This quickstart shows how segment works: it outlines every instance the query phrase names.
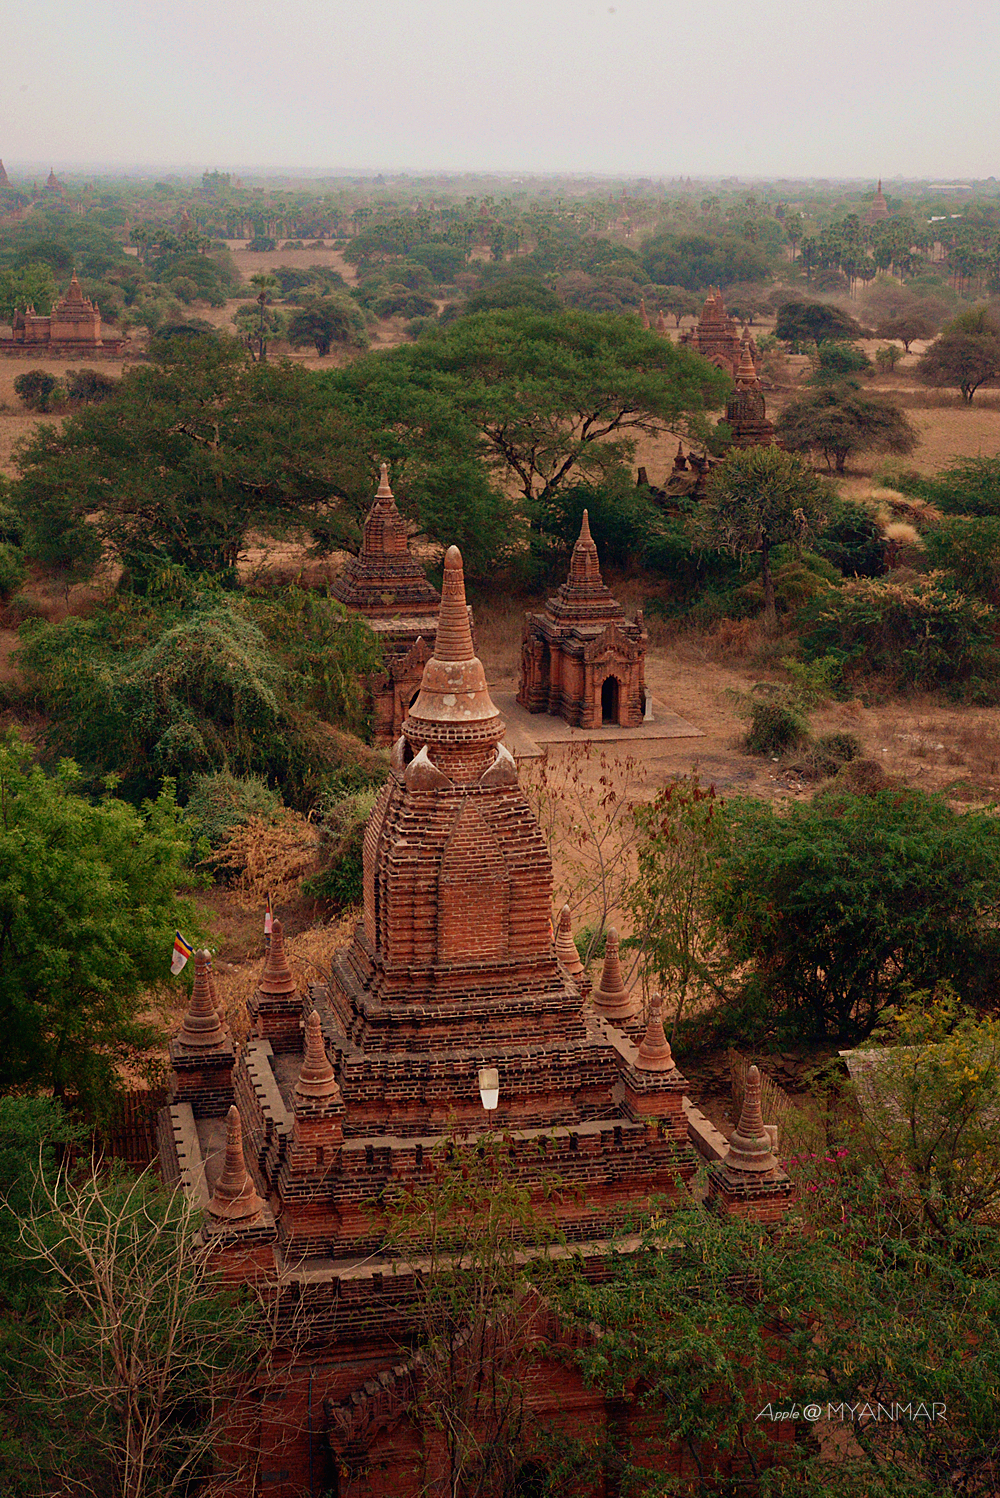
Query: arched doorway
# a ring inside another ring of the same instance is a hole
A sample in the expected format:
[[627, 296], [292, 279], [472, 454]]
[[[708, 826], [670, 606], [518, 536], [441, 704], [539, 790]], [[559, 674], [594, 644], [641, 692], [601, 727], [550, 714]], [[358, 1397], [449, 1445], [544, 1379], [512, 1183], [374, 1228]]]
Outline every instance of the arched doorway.
[[602, 724], [619, 724], [620, 684], [617, 677], [609, 676], [603, 682], [601, 692]]

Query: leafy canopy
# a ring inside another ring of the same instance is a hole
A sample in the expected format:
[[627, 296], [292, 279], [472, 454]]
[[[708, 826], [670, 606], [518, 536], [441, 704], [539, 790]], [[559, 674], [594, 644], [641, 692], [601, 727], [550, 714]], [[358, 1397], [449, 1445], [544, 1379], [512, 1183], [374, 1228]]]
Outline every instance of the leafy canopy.
[[28, 766], [27, 751], [12, 738], [0, 745], [0, 1006], [5, 1041], [0, 1061], [0, 1091], [50, 1089], [58, 1097], [71, 1095], [94, 1107], [116, 1091], [118, 1064], [139, 1057], [157, 1038], [157, 1028], [139, 1012], [146, 1002], [143, 992], [163, 980], [176, 927], [193, 936], [197, 926], [191, 909], [176, 893], [189, 847], [170, 783], [139, 810], [107, 795], [95, 805], [76, 792], [79, 771], [66, 761], [53, 779]]
[[721, 809], [728, 840], [719, 859], [712, 906], [728, 937], [733, 961], [748, 965], [739, 1000], [742, 1023], [758, 1029], [851, 1040], [866, 1035], [907, 986], [921, 987], [947, 977], [960, 993], [970, 995], [996, 971], [995, 920], [1000, 907], [1000, 828], [991, 814], [954, 812], [943, 798], [902, 788], [862, 796], [834, 790], [781, 811], [752, 799], [734, 799]]
[[321, 517], [328, 533], [355, 534], [356, 517], [337, 498], [366, 488], [358, 446], [309, 373], [289, 364], [253, 363], [244, 347], [232, 340], [184, 337], [158, 343], [153, 364], [128, 371], [108, 399], [70, 416], [61, 429], [42, 427], [19, 451], [21, 503], [32, 520], [31, 546], [43, 564], [92, 568], [107, 548], [138, 584], [169, 565], [216, 575], [231, 574], [252, 529], [277, 537]]
[[857, 453], [870, 451], [903, 455], [913, 452], [919, 436], [909, 418], [891, 399], [877, 394], [863, 394], [848, 381], [824, 386], [812, 393], [790, 402], [778, 417], [775, 429], [786, 447], [795, 452], [820, 451], [828, 468], [843, 474], [847, 458]]

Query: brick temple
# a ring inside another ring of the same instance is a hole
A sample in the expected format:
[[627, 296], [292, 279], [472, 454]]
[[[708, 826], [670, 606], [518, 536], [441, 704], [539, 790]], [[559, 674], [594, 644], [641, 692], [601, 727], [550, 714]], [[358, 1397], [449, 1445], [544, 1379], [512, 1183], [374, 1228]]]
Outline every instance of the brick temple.
[[[422, 1364], [414, 1346], [420, 1261], [395, 1264], [380, 1203], [385, 1196], [429, 1177], [456, 1136], [471, 1143], [493, 1129], [502, 1131], [504, 1170], [531, 1193], [538, 1213], [557, 1219], [585, 1274], [598, 1279], [608, 1274], [608, 1240], [651, 1200], [676, 1201], [702, 1161], [709, 1161], [708, 1199], [715, 1210], [773, 1221], [785, 1214], [792, 1191], [761, 1120], [757, 1078], [748, 1077], [744, 1110], [731, 1150], [692, 1103], [664, 1032], [658, 998], [644, 1019], [622, 976], [616, 934], [610, 932], [604, 970], [591, 996], [561, 919], [559, 944], [552, 931], [552, 862], [502, 739], [505, 729], [474, 651], [459, 552], [447, 552], [436, 642], [392, 753], [391, 771], [364, 833], [364, 913], [348, 946], [333, 954], [328, 983], [298, 993], [278, 920], [250, 1012], [251, 1036], [235, 1048], [217, 1007], [207, 952], [196, 954], [192, 1002], [171, 1048], [174, 1098], [158, 1119], [161, 1168], [204, 1208], [203, 1243], [231, 1282], [270, 1276], [280, 1285], [282, 1330], [305, 1305], [310, 1315], [308, 1343], [297, 1346], [290, 1332], [282, 1372], [250, 1410], [233, 1410], [233, 1426], [254, 1449], [255, 1492], [289, 1498], [306, 1490], [412, 1498], [440, 1479], [440, 1434], [420, 1426], [411, 1410]], [[570, 1359], [541, 1352], [525, 1394], [534, 1417], [588, 1437], [621, 1428], [629, 1410], [585, 1386]], [[496, 1112], [486, 1119], [481, 1072], [496, 1071]], [[550, 1347], [561, 1335], [550, 1313], [543, 1328]], [[232, 1498], [252, 1489], [233, 1478]]]
[[680, 335], [679, 343], [688, 347], [736, 379], [742, 356], [742, 344], [748, 341], [752, 358], [756, 361], [757, 351], [755, 342], [745, 330], [742, 335], [734, 319], [727, 310], [721, 288], [709, 289], [699, 321], [693, 330], [687, 330]]
[[773, 425], [767, 417], [765, 397], [755, 366], [749, 342], [745, 339], [741, 347], [740, 362], [736, 372], [736, 389], [727, 402], [725, 418], [732, 430], [734, 447], [741, 448], [773, 445], [775, 438]]
[[640, 614], [634, 623], [628, 619], [602, 579], [596, 545], [590, 535], [588, 511], [584, 510], [581, 531], [573, 550], [568, 578], [542, 612], [527, 612], [522, 641], [520, 685], [516, 700], [531, 713], [546, 713], [563, 718], [568, 724], [588, 729], [611, 723], [629, 729], [642, 723], [645, 711], [644, 667], [647, 637]]
[[120, 336], [106, 337], [102, 332], [100, 311], [95, 303], [83, 295], [75, 270], [67, 291], [46, 316], [36, 313], [33, 307], [14, 313], [11, 339], [0, 339], [0, 353], [24, 355], [119, 357], [126, 346], [126, 339]]
[[361, 614], [383, 645], [383, 669], [368, 679], [373, 709], [373, 738], [376, 745], [387, 746], [398, 738], [411, 703], [415, 697], [436, 636], [439, 595], [410, 551], [405, 520], [398, 509], [389, 484], [386, 464], [382, 465], [379, 489], [364, 526], [361, 553], [351, 559], [331, 587], [331, 593], [347, 607]]

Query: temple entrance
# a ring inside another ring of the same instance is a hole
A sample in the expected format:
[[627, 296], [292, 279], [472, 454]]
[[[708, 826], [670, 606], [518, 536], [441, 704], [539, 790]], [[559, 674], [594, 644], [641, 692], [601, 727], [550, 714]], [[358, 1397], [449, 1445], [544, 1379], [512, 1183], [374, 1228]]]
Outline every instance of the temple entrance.
[[601, 695], [602, 724], [618, 724], [620, 720], [619, 713], [620, 684], [616, 676], [608, 676], [602, 684]]

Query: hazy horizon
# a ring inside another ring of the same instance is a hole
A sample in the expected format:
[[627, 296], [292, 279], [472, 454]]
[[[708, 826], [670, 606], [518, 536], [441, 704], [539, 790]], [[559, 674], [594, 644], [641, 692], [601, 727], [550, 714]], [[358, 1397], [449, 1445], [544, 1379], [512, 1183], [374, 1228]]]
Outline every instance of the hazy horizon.
[[800, 0], [764, 0], [753, 10], [735, 0], [706, 0], [700, 9], [654, 0], [508, 0], [503, 9], [493, 0], [375, 0], [354, 9], [293, 0], [277, 11], [252, 0], [233, 13], [182, 0], [167, 7], [144, 0], [98, 0], [74, 15], [52, 0], [6, 13], [7, 84], [0, 106], [0, 157], [14, 174], [56, 171], [191, 175], [210, 169], [257, 175], [573, 175], [815, 180], [981, 180], [997, 175], [993, 61], [1000, 51], [1000, 9], [977, 0], [945, 15], [931, 0], [884, 0], [852, 28], [839, 13], [806, 13]]

